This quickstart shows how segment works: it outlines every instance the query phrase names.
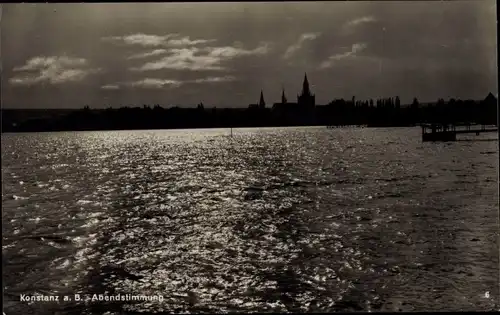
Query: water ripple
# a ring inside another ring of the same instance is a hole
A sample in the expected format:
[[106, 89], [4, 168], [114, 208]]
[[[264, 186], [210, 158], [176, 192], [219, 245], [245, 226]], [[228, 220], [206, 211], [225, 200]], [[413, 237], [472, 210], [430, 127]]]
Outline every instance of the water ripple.
[[[5, 184], [2, 200], [5, 220], [3, 254], [5, 272], [6, 312], [52, 314], [57, 310], [64, 314], [81, 313], [162, 312], [287, 312], [492, 310], [498, 307], [498, 235], [496, 182], [485, 175], [497, 164], [498, 152], [495, 142], [455, 143], [446, 147], [421, 143], [417, 129], [374, 129], [326, 130], [322, 128], [237, 129], [231, 139], [225, 130], [91, 132], [2, 135], [3, 173]], [[163, 301], [109, 301], [56, 304], [22, 304], [12, 296], [37, 293], [48, 294], [120, 294], [163, 295]]]

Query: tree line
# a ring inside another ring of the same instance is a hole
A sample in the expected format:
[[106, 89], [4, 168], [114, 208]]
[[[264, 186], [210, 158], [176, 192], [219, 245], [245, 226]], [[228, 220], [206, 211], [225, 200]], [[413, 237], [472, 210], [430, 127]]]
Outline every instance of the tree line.
[[270, 108], [251, 107], [247, 108], [206, 108], [202, 102], [193, 108], [170, 107], [165, 109], [159, 105], [127, 106], [118, 108], [94, 109], [87, 107], [58, 115], [23, 119], [2, 110], [2, 132], [25, 132], [87, 130], [157, 129], [247, 127], [321, 125], [363, 125], [385, 127], [412, 126], [422, 123], [468, 123], [497, 124], [497, 99], [490, 93], [487, 98], [481, 101], [453, 99], [446, 101], [442, 98], [431, 104], [422, 104], [415, 98], [411, 104], [402, 106], [399, 97], [362, 100], [356, 100], [355, 96], [351, 100], [337, 99], [327, 104], [313, 107], [288, 106], [284, 104]]

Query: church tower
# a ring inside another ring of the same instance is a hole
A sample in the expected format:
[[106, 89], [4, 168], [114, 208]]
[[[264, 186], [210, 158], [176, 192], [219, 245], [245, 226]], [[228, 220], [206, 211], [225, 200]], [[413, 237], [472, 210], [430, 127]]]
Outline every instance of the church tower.
[[287, 102], [286, 96], [285, 95], [285, 91], [283, 87], [282, 91], [281, 102], [282, 104], [286, 104]]
[[259, 103], [259, 108], [265, 108], [265, 104], [266, 105], [264, 100], [263, 91], [261, 90], [260, 98]]
[[305, 74], [303, 84], [302, 93], [297, 97], [299, 106], [304, 107], [314, 107], [315, 105], [315, 97], [316, 96], [311, 93], [307, 76], [306, 72]]
[[307, 74], [305, 73], [303, 84], [302, 93], [303, 96], [310, 96], [311, 94], [309, 86], [308, 77], [307, 79]]

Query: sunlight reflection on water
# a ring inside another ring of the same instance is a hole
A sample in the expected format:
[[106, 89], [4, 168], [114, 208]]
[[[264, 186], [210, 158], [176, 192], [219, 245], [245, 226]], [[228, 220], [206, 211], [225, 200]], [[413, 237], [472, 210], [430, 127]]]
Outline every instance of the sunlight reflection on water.
[[[233, 138], [224, 130], [125, 131], [2, 135], [4, 191], [3, 197], [4, 241], [3, 246], [6, 292], [12, 295], [37, 292], [159, 294], [165, 297], [163, 302], [77, 304], [71, 305], [33, 304], [38, 314], [60, 308], [63, 312], [118, 310], [191, 312], [272, 311], [278, 312], [403, 310], [408, 311], [449, 310], [491, 310], [498, 306], [498, 246], [497, 142], [421, 143], [419, 130], [410, 128], [388, 129], [262, 128], [233, 130]], [[29, 305], [7, 301], [7, 310], [23, 312]]]

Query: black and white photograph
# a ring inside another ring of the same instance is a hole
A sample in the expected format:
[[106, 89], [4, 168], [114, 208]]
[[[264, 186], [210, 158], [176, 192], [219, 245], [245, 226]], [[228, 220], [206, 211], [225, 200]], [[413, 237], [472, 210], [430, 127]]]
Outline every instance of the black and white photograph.
[[280, 313], [500, 311], [500, 262], [497, 22], [496, 0], [465, 1], [355, 1], [36, 3], [5, 3], [0, 5], [3, 314], [111, 315], [219, 313]]

